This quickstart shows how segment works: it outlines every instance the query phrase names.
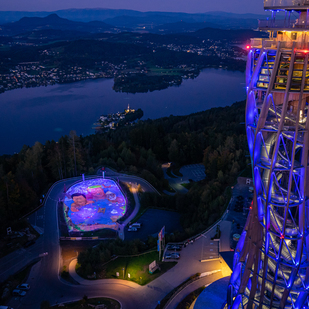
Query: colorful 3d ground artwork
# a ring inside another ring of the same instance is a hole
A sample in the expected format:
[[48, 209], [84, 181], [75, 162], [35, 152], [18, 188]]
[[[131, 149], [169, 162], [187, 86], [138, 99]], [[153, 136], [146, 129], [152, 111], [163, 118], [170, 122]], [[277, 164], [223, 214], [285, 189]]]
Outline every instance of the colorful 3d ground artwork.
[[66, 194], [64, 202], [64, 210], [65, 218], [69, 231], [90, 231], [107, 228], [117, 230], [118, 226], [116, 221], [124, 215], [126, 211], [126, 200], [118, 186], [113, 180], [107, 179], [93, 179], [84, 181], [83, 181], [70, 187]]

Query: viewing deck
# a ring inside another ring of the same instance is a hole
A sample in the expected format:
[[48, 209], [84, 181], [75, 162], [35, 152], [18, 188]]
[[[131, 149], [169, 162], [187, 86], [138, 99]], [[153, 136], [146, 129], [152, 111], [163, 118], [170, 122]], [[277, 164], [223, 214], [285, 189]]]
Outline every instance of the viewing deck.
[[[276, 50], [278, 47], [279, 41], [277, 41], [276, 37], [275, 39], [261, 38], [252, 38], [250, 42], [250, 44], [251, 48], [255, 48], [259, 49], [263, 48]], [[309, 42], [307, 41], [296, 41], [295, 43], [295, 47], [296, 49], [305, 50], [309, 49]], [[293, 46], [294, 41], [280, 41], [280, 48], [283, 49], [291, 50]]]
[[267, 10], [307, 10], [309, 7], [309, 0], [264, 0], [264, 9]]
[[259, 30], [274, 30], [291, 31], [296, 32], [301, 31], [305, 31], [309, 29], [309, 17], [308, 20], [297, 21], [281, 20], [268, 19], [266, 20], [259, 20], [258, 22], [258, 26]]

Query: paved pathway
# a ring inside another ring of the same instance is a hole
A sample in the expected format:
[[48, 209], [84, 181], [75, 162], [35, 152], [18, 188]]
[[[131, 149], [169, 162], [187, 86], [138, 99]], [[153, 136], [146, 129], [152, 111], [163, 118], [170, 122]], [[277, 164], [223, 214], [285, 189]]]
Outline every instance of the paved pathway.
[[199, 288], [203, 286], [206, 286], [216, 281], [217, 280], [222, 278], [222, 273], [220, 270], [220, 272], [212, 274], [212, 275], [204, 277], [191, 283], [191, 284], [187, 286], [176, 295], [168, 305], [165, 309], [176, 309], [178, 305], [185, 297]]
[[[93, 286], [105, 284], [109, 282], [118, 283], [127, 287], [134, 288], [134, 293], [138, 293], [143, 300], [147, 301], [149, 307], [146, 306], [146, 303], [140, 307], [135, 308], [155, 308], [158, 302], [163, 299], [165, 295], [185, 281], [191, 276], [197, 273], [202, 273], [212, 271], [217, 271], [216, 275], [212, 275], [203, 280], [199, 281], [201, 285], [197, 283], [193, 285], [194, 290], [204, 284], [205, 279], [207, 284], [211, 283], [223, 277], [230, 275], [230, 271], [223, 259], [212, 258], [219, 253], [213, 251], [215, 247], [218, 252], [218, 246], [214, 246], [214, 243], [211, 239], [216, 232], [215, 227], [194, 242], [181, 250], [181, 257], [178, 261], [177, 265], [147, 285], [139, 287], [136, 283], [118, 279], [113, 279], [85, 280], [78, 276], [75, 271], [76, 260], [74, 260], [70, 263], [69, 270], [71, 276], [82, 285]], [[188, 288], [181, 292], [177, 298], [173, 303], [179, 301], [192, 291]], [[202, 257], [207, 258], [205, 262], [201, 262]]]
[[10, 276], [13, 275], [23, 268], [27, 265], [34, 261], [34, 260], [39, 258], [39, 254], [43, 253], [43, 242], [42, 238], [39, 238], [34, 245], [26, 249], [22, 248], [15, 251], [0, 259], [0, 283]]
[[[79, 178], [66, 180], [53, 185], [49, 194], [45, 202], [45, 214], [43, 220], [44, 233], [35, 253], [48, 252], [49, 254], [33, 267], [27, 282], [31, 284], [32, 288], [28, 291], [26, 296], [20, 299], [12, 299], [8, 304], [15, 309], [39, 309], [41, 301], [48, 300], [52, 304], [80, 299], [85, 295], [89, 297], [110, 297], [120, 301], [124, 309], [132, 309], [141, 308], [150, 309], [154, 308], [161, 299], [172, 290], [191, 276], [195, 274], [215, 270], [223, 270], [223, 265], [217, 258], [203, 263], [200, 262], [204, 254], [209, 256], [212, 252], [211, 237], [215, 234], [215, 229], [210, 230], [192, 244], [190, 244], [181, 251], [181, 257], [176, 266], [171, 269], [147, 285], [142, 287], [133, 283], [106, 280], [90, 281], [88, 285], [85, 281], [78, 285], [72, 285], [59, 280], [60, 264], [59, 233], [57, 217], [57, 203], [63, 192], [64, 183], [68, 186], [81, 179]], [[126, 177], [127, 181], [136, 182], [136, 177], [117, 175], [120, 177]], [[142, 187], [148, 190], [153, 190], [147, 182], [143, 182]], [[14, 264], [13, 255], [11, 265], [8, 261], [6, 267], [8, 269]], [[15, 251], [16, 259], [20, 254]], [[27, 252], [31, 252], [32, 248], [28, 248]], [[25, 266], [21, 263], [20, 267]]]
[[181, 177], [174, 176], [176, 177], [174, 178], [170, 177], [166, 172], [170, 164], [166, 163], [161, 166], [164, 174], [164, 178], [168, 180], [170, 187], [174, 189], [175, 191], [175, 193], [172, 193], [165, 191], [166, 194], [172, 195], [176, 193], [176, 192], [182, 193], [184, 194], [188, 192], [189, 191], [180, 184], [182, 183], [189, 182], [187, 181], [183, 181]]
[[[211, 275], [200, 281], [203, 286], [204, 282], [211, 283], [227, 275], [225, 263], [217, 259], [202, 263], [196, 259], [195, 255], [191, 256], [191, 252], [200, 249], [197, 241], [195, 247], [188, 248], [188, 247], [182, 250], [182, 256], [177, 265], [153, 281], [146, 285], [142, 286], [130, 281], [118, 279], [108, 279], [86, 280], [78, 276], [75, 271], [76, 259], [71, 262], [69, 266], [69, 273], [77, 282], [84, 286], [101, 286], [107, 284], [117, 285], [133, 288], [132, 293], [138, 293], [145, 303], [135, 308], [155, 308], [158, 302], [163, 299], [165, 295], [178, 286], [192, 275], [209, 271], [216, 271], [216, 274]], [[185, 291], [191, 291], [187, 289], [183, 292], [179, 294], [181, 299], [187, 295]], [[193, 285], [194, 289], [199, 288], [198, 284]], [[145, 306], [148, 302], [149, 307]]]
[[124, 240], [125, 236], [125, 232], [124, 230], [127, 224], [134, 219], [134, 218], [138, 213], [140, 208], [140, 204], [137, 193], [137, 184], [133, 184], [135, 185], [132, 185], [132, 192], [134, 197], [135, 203], [135, 207], [131, 215], [120, 225], [119, 224], [120, 229], [118, 235], [120, 239]]

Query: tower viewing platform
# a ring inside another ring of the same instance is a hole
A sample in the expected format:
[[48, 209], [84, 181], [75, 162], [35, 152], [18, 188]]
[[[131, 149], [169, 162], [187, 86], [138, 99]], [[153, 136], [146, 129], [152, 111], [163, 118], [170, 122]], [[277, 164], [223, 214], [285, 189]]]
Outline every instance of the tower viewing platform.
[[[264, 0], [264, 9], [272, 12], [271, 18], [264, 20], [259, 20], [258, 26], [259, 30], [274, 30], [291, 31], [295, 32], [304, 31], [309, 28], [309, 0]], [[285, 15], [279, 18], [277, 13], [282, 13], [283, 11]]]
[[264, 9], [272, 12], [271, 19], [259, 21], [259, 30], [269, 32], [269, 39], [252, 39], [248, 55], [246, 74], [247, 94], [246, 117], [246, 129], [254, 182], [254, 195], [248, 218], [234, 254], [233, 269], [228, 289], [226, 309], [309, 309], [309, 303], [309, 185], [309, 123], [308, 119], [309, 111], [309, 0], [264, 0]]
[[264, 9], [267, 10], [297, 10], [295, 11], [302, 10], [307, 10], [309, 6], [309, 0], [264, 0]]

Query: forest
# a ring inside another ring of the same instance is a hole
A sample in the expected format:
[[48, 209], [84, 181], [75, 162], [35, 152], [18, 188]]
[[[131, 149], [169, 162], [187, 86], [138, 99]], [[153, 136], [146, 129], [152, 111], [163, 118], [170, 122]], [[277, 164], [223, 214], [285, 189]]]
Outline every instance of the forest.
[[148, 45], [148, 41], [138, 43], [126, 40], [134, 39], [127, 34], [125, 38], [117, 36], [117, 40], [112, 38], [107, 41], [96, 40], [92, 39], [83, 39], [68, 41], [62, 41], [41, 46], [33, 46], [15, 45], [5, 48], [0, 49], [0, 73], [9, 73], [9, 69], [13, 69], [19, 64], [23, 62], [37, 62], [47, 67], [56, 67], [60, 69], [75, 66], [81, 66], [88, 69], [95, 69], [100, 66], [102, 61], [106, 61], [118, 65], [126, 61], [128, 68], [135, 68], [137, 61], [143, 61], [153, 66], [170, 67], [176, 67], [180, 65], [195, 66], [201, 69], [210, 66], [216, 66], [220, 64], [227, 67], [232, 70], [239, 70], [243, 71], [245, 67], [244, 61], [232, 59], [222, 59], [216, 55], [206, 56], [201, 56], [197, 54], [180, 51], [179, 52], [160, 47], [156, 48], [155, 52]]
[[[164, 179], [161, 164], [165, 162], [173, 162], [175, 167], [195, 163], [204, 163], [207, 177], [204, 181], [193, 184], [188, 193], [184, 196], [177, 194], [173, 197], [167, 196], [159, 197], [147, 194], [141, 195], [141, 201], [144, 205], [169, 209], [180, 212], [182, 216], [181, 221], [185, 235], [178, 235], [182, 237], [196, 233], [216, 221], [224, 210], [229, 198], [228, 186], [234, 183], [238, 174], [246, 167], [249, 162], [247, 156], [248, 152], [244, 124], [245, 101], [241, 101], [225, 108], [216, 108], [185, 116], [172, 116], [151, 120], [139, 121], [133, 126], [123, 127], [104, 133], [99, 133], [83, 137], [78, 135], [73, 131], [67, 136], [63, 136], [57, 141], [47, 141], [44, 145], [38, 142], [31, 147], [25, 145], [18, 154], [0, 156], [0, 229], [3, 234], [7, 226], [15, 226], [19, 224], [19, 218], [39, 206], [40, 200], [54, 182], [60, 179], [86, 174], [94, 174], [99, 167], [108, 166], [114, 169], [139, 176], [147, 180], [161, 192], [168, 187], [168, 182]], [[75, 150], [76, 165], [74, 159], [74, 148]]]

